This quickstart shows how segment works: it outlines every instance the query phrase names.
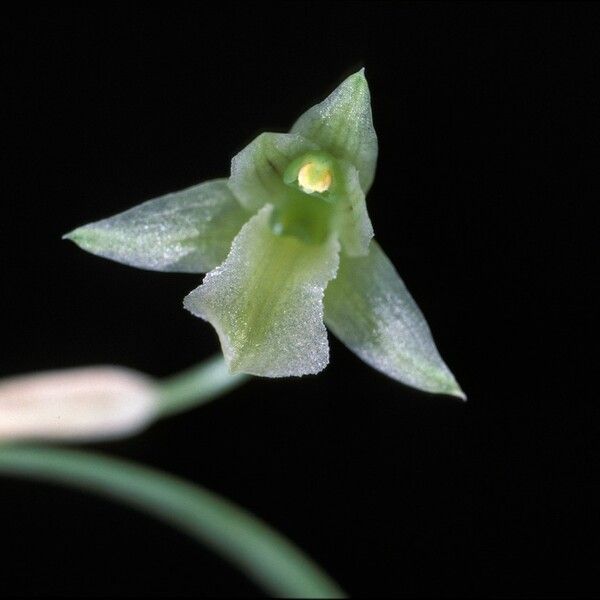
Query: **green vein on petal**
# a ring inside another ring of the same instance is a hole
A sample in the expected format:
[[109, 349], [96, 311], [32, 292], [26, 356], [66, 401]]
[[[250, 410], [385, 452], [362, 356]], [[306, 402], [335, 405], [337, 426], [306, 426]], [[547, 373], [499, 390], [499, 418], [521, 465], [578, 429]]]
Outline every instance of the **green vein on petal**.
[[326, 329], [323, 323], [323, 295], [328, 282], [335, 276], [338, 265], [339, 244], [334, 237], [320, 244], [306, 244], [293, 236], [276, 236], [269, 225], [273, 206], [267, 204], [242, 229], [233, 242], [231, 252], [224, 263], [206, 275], [202, 284], [185, 298], [184, 306], [194, 314], [210, 322], [218, 333], [225, 358], [231, 371], [271, 377], [278, 377], [318, 373], [328, 364], [329, 352]]

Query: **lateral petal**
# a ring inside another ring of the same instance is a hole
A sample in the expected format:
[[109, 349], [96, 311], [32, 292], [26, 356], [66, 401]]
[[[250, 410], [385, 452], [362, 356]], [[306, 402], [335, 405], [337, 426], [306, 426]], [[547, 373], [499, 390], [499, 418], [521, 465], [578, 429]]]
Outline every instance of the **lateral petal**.
[[284, 183], [284, 172], [291, 161], [305, 153], [319, 149], [316, 145], [299, 135], [284, 133], [275, 133], [267, 132], [261, 134], [237, 154], [232, 160], [229, 184], [236, 196], [246, 208], [253, 211], [257, 210], [267, 203], [277, 204], [282, 201], [291, 193], [291, 188]]
[[238, 202], [228, 187], [225, 178], [205, 182], [195, 186], [148, 201], [116, 215], [78, 228], [64, 236], [88, 252], [135, 267], [157, 271], [206, 272], [222, 262], [227, 255], [233, 239], [250, 215]]
[[449, 394], [462, 398], [466, 398], [451, 372], [441, 358], [434, 343], [430, 330], [421, 312], [391, 263], [376, 242], [372, 240], [368, 256], [362, 257], [341, 256], [337, 278], [329, 284], [325, 296], [325, 321], [330, 330], [347, 346], [372, 367], [403, 383], [428, 392]]

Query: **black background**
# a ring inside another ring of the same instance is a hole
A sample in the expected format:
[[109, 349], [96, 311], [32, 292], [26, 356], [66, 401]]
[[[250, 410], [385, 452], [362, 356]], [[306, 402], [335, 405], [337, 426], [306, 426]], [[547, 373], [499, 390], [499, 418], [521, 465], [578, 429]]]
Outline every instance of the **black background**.
[[[303, 110], [320, 100], [351, 72], [365, 65], [380, 144], [379, 170], [367, 202], [376, 233], [427, 317], [439, 348], [469, 397], [469, 403], [419, 393], [375, 373], [333, 339], [330, 366], [319, 376], [282, 380], [259, 380], [203, 408], [157, 424], [138, 438], [92, 447], [171, 471], [221, 493], [266, 519], [310, 554], [352, 595], [567, 595], [584, 593], [598, 579], [591, 566], [599, 551], [590, 496], [595, 487], [591, 443], [598, 433], [595, 393], [576, 391], [577, 382], [593, 383], [597, 367], [588, 368], [578, 334], [591, 329], [593, 273], [585, 264], [596, 237], [584, 231], [591, 181], [598, 164], [598, 71], [600, 8], [592, 4], [333, 4], [304, 2], [295, 4], [172, 8], [47, 9], [5, 17], [3, 95], [9, 101], [2, 153], [10, 169], [1, 184], [2, 375], [78, 365], [115, 362], [163, 377], [213, 354], [219, 346], [212, 328], [181, 309], [182, 296], [199, 284], [201, 277], [139, 271], [88, 255], [59, 238], [64, 232], [156, 196], [228, 173], [230, 157], [262, 130], [285, 131]], [[72, 490], [5, 479], [1, 483], [2, 593], [37, 595], [254, 595], [261, 591], [221, 559], [171, 529], [130, 510]]]

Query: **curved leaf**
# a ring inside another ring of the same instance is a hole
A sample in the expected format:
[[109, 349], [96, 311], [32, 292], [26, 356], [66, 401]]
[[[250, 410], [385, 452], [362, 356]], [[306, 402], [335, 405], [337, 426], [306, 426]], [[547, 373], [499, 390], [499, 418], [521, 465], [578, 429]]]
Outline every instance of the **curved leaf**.
[[266, 591], [276, 597], [321, 598], [344, 598], [344, 592], [322, 569], [289, 540], [255, 516], [205, 488], [150, 468], [99, 454], [44, 446], [1, 446], [0, 451], [0, 474], [11, 476], [30, 478], [71, 486], [122, 502], [179, 529], [209, 547], [238, 568]]

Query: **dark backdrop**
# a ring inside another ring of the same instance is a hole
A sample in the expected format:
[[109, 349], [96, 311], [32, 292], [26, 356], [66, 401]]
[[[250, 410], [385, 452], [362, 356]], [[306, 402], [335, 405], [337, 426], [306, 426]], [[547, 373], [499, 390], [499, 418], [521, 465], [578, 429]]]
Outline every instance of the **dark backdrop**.
[[[224, 494], [277, 527], [311, 555], [353, 595], [556, 595], [582, 593], [597, 578], [589, 566], [599, 550], [589, 493], [594, 486], [590, 449], [598, 429], [594, 395], [574, 393], [578, 381], [595, 379], [576, 336], [593, 313], [592, 272], [581, 267], [593, 248], [572, 250], [587, 238], [582, 217], [592, 169], [597, 169], [598, 4], [327, 4], [305, 2], [295, 4], [177, 8], [34, 9], [5, 18], [3, 96], [9, 100], [2, 155], [11, 169], [2, 182], [1, 256], [2, 266], [2, 375], [77, 365], [117, 363], [163, 377], [213, 354], [219, 345], [211, 327], [182, 310], [182, 297], [201, 282], [199, 276], [143, 272], [90, 256], [59, 238], [64, 232], [156, 196], [228, 173], [230, 157], [262, 130], [285, 131], [302, 111], [322, 98], [348, 74], [365, 65], [380, 144], [379, 172], [367, 202], [376, 234], [428, 318], [438, 346], [469, 397], [469, 403], [418, 393], [371, 370], [333, 339], [330, 366], [319, 377], [256, 381], [202, 409], [159, 423], [139, 437], [93, 448], [166, 469]], [[251, 595], [260, 591], [225, 562], [167, 527], [127, 509], [78, 492], [14, 480], [1, 480], [2, 592], [36, 595], [168, 594]]]

